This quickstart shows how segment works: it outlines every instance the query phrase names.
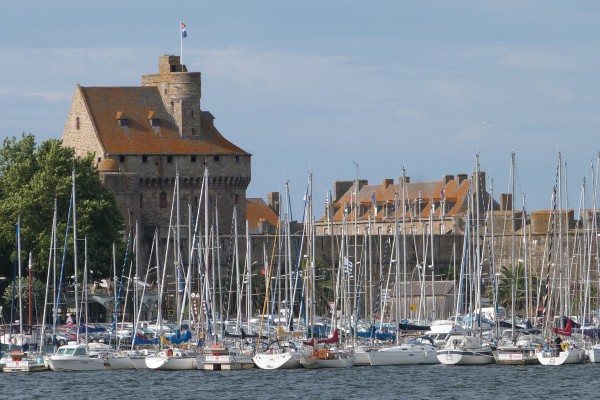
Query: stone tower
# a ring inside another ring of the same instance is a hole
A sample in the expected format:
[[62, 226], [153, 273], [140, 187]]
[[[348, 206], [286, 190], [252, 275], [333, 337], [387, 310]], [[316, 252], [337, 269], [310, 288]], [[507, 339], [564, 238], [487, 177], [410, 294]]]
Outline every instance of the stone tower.
[[246, 190], [251, 178], [251, 155], [224, 138], [214, 125], [214, 117], [210, 112], [201, 110], [201, 73], [189, 72], [178, 56], [161, 56], [159, 60], [159, 74], [143, 75], [141, 87], [87, 87], [77, 86], [63, 134], [63, 145], [75, 148], [76, 154], [81, 156], [90, 152], [94, 153], [103, 182], [114, 192], [125, 222], [131, 226], [138, 223], [140, 236], [140, 261], [144, 262], [156, 230], [164, 245], [170, 232], [169, 225], [175, 222], [175, 182], [179, 179], [179, 207], [180, 233], [182, 254], [187, 253], [189, 216], [194, 220], [198, 214], [204, 224], [204, 204], [198, 213], [203, 177], [206, 168], [209, 179], [208, 188], [209, 226], [218, 221], [221, 234], [230, 234], [233, 212], [237, 209], [238, 231], [243, 232], [245, 226]]

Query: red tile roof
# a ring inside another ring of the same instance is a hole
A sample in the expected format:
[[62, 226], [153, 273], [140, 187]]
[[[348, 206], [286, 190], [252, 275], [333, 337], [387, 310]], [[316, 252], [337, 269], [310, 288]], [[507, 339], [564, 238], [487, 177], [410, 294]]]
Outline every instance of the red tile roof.
[[[197, 138], [181, 138], [175, 121], [165, 108], [158, 87], [79, 87], [98, 133], [100, 141], [106, 152], [112, 154], [183, 154], [211, 154], [222, 155], [247, 153], [224, 138], [213, 125], [212, 116], [206, 112], [202, 112], [202, 127]], [[149, 117], [159, 119], [159, 129], [155, 129], [149, 125]], [[120, 127], [117, 118], [126, 119], [126, 126]]]
[[[446, 201], [445, 215], [449, 216], [466, 211], [466, 197], [471, 183], [471, 179], [464, 179], [459, 186], [458, 180], [454, 179], [447, 182], [441, 181], [407, 183], [404, 194], [406, 201], [411, 203], [418, 200], [420, 194], [422, 201], [422, 209], [417, 217], [429, 217], [432, 202], [439, 203], [443, 196]], [[384, 216], [383, 205], [388, 204], [393, 206], [395, 201], [395, 193], [398, 193], [398, 202], [402, 203], [402, 184], [392, 184], [386, 187], [382, 185], [367, 185], [361, 187], [354, 200], [354, 185], [343, 196], [334, 203], [334, 207], [339, 210], [333, 216], [333, 222], [341, 222], [343, 218], [344, 208], [355, 201], [367, 211], [359, 214], [357, 218], [361, 220], [367, 220], [370, 215], [373, 220], [373, 212], [372, 205], [374, 193], [375, 201], [378, 206], [378, 212], [374, 219], [381, 220]], [[355, 220], [354, 208], [348, 215], [348, 220]], [[439, 216], [441, 210], [438, 205], [433, 216]], [[388, 218], [394, 218], [396, 214], [392, 212], [388, 214]], [[410, 217], [410, 210], [405, 216]], [[452, 209], [446, 208], [452, 204]]]
[[248, 221], [249, 226], [251, 229], [257, 226], [262, 220], [266, 221], [274, 227], [277, 227], [278, 222], [278, 218], [275, 212], [267, 205], [263, 199], [257, 198], [247, 198], [246, 211], [246, 217]]

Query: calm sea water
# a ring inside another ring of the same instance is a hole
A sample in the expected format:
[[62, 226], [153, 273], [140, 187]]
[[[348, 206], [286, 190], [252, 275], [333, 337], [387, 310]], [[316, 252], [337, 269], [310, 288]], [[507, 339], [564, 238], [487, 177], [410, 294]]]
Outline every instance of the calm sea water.
[[267, 371], [258, 369], [241, 371], [145, 371], [138, 370], [89, 372], [46, 372], [23, 374], [0, 373], [0, 399], [175, 399], [252, 399], [256, 398], [275, 399], [366, 399], [370, 398], [393, 399], [504, 399], [526, 398], [596, 399], [600, 391], [600, 363], [554, 367], [532, 366], [473, 366], [457, 367], [437, 365], [427, 366], [356, 367], [345, 369], [303, 370], [305, 369]]

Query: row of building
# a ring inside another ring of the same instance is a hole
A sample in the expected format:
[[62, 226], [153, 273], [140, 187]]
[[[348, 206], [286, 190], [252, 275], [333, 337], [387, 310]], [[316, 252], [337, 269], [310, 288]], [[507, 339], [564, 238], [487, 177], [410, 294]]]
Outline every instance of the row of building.
[[[125, 221], [131, 225], [138, 222], [142, 252], [149, 250], [156, 229], [162, 240], [166, 240], [174, 197], [175, 180], [179, 178], [179, 202], [185, 207], [198, 205], [205, 168], [208, 172], [210, 218], [220, 226], [221, 234], [233, 234], [232, 221], [234, 210], [237, 214], [238, 232], [244, 233], [247, 219], [249, 232], [254, 235], [269, 235], [275, 233], [280, 205], [279, 193], [269, 193], [266, 201], [245, 196], [251, 180], [251, 154], [226, 139], [215, 126], [213, 114], [201, 108], [201, 73], [189, 72], [178, 56], [160, 56], [158, 62], [158, 73], [141, 76], [141, 86], [123, 87], [86, 87], [77, 85], [62, 137], [63, 145], [74, 148], [78, 157], [94, 152], [103, 183], [113, 191]], [[551, 212], [543, 210], [525, 215], [522, 210], [514, 210], [511, 194], [502, 194], [496, 202], [486, 190], [486, 173], [446, 175], [437, 182], [411, 182], [410, 177], [403, 175], [396, 181], [386, 178], [379, 184], [369, 184], [367, 180], [336, 181], [321, 218], [316, 225], [316, 235], [340, 234], [343, 227], [348, 233], [375, 232], [390, 234], [398, 226], [406, 233], [463, 234], [470, 199], [478, 199], [481, 215], [494, 218], [496, 232], [507, 234], [528, 227], [528, 233], [542, 235], [548, 231]], [[569, 210], [565, 216], [566, 226], [575, 227], [574, 212]], [[184, 231], [182, 241], [188, 241]]]

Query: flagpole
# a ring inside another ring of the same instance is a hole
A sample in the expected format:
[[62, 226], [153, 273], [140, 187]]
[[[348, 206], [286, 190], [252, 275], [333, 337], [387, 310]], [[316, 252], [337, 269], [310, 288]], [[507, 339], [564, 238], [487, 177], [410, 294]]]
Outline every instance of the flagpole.
[[179, 28], [180, 44], [180, 58], [181, 70], [183, 73], [183, 32], [182, 28], [183, 24], [181, 20], [180, 22]]

